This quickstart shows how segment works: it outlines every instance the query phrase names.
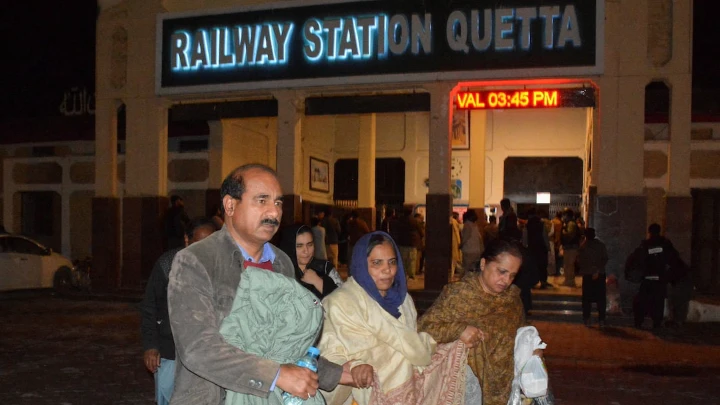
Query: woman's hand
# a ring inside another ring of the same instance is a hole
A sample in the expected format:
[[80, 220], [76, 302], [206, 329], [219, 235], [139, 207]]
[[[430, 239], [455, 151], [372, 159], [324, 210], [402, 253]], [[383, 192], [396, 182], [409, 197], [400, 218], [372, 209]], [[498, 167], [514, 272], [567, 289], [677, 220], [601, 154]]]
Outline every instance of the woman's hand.
[[313, 285], [321, 294], [323, 291], [323, 278], [318, 275], [314, 270], [307, 269], [303, 275], [300, 281]]
[[459, 339], [464, 343], [470, 348], [476, 347], [481, 340], [484, 340], [484, 333], [476, 327], [472, 326], [467, 326], [461, 335]]
[[358, 388], [365, 388], [370, 387], [373, 381], [374, 377], [374, 371], [372, 366], [368, 364], [362, 364], [352, 368], [351, 373], [353, 380], [355, 384]]

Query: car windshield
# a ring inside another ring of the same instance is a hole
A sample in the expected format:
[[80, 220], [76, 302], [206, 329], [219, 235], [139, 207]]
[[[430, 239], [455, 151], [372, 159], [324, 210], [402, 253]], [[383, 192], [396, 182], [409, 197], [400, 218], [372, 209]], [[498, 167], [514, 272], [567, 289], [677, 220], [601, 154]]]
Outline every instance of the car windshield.
[[0, 251], [18, 253], [23, 254], [42, 255], [46, 254], [46, 249], [42, 246], [35, 242], [21, 237], [11, 236], [8, 236], [0, 238]]

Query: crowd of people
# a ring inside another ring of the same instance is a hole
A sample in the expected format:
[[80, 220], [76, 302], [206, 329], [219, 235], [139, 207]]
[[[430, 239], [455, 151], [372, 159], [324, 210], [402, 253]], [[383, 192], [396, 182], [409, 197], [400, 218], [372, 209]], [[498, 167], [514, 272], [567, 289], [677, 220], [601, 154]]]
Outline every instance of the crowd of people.
[[[456, 278], [419, 319], [406, 284], [422, 270], [425, 228], [422, 217], [404, 209], [401, 215], [389, 209], [378, 231], [370, 231], [368, 224], [354, 210], [342, 224], [328, 208], [314, 217], [309, 225], [297, 224], [280, 229], [283, 195], [276, 173], [266, 165], [252, 164], [239, 167], [227, 176], [221, 186], [222, 205], [216, 218], [183, 219], [182, 199], [175, 199], [166, 223], [169, 232], [182, 222], [182, 246], [175, 245], [156, 262], [142, 304], [142, 328], [145, 366], [156, 376], [157, 404], [282, 404], [284, 392], [303, 399], [309, 404], [367, 405], [372, 404], [507, 404], [515, 371], [513, 357], [516, 331], [527, 323], [529, 288], [540, 282], [541, 289], [551, 287], [541, 269], [555, 268], [554, 246], [567, 261], [574, 248], [579, 271], [583, 276], [583, 295], [603, 308], [604, 267], [608, 255], [592, 228], [584, 229], [564, 210], [560, 227], [530, 212], [527, 220], [519, 220], [508, 201], [503, 200], [500, 219], [466, 211], [461, 225], [458, 217], [451, 217]], [[654, 308], [655, 279], [644, 274], [639, 304]], [[321, 352], [316, 372], [293, 364], [313, 345]], [[338, 271], [339, 249], [343, 236], [347, 243], [348, 278], [343, 279]], [[269, 243], [280, 230], [278, 247]], [[587, 320], [589, 309], [583, 297], [583, 310]], [[582, 232], [584, 242], [575, 237]]]

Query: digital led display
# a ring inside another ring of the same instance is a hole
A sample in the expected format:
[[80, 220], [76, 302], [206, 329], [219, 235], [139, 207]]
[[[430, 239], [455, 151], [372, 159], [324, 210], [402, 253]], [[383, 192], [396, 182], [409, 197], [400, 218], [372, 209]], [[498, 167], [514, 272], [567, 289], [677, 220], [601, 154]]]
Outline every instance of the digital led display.
[[595, 107], [594, 88], [581, 88], [579, 89], [531, 89], [509, 90], [467, 91], [458, 92], [455, 99], [455, 103], [458, 109], [465, 110], [506, 109], [541, 108], [578, 107]]

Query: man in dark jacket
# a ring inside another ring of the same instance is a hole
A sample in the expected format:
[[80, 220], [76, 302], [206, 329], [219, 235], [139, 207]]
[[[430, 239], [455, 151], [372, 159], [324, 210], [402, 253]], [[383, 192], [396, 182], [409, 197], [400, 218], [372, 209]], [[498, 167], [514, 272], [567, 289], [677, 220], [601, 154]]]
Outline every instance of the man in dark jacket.
[[640, 328], [647, 314], [653, 319], [653, 328], [658, 328], [662, 326], [664, 307], [664, 302], [666, 295], [667, 283], [672, 277], [671, 271], [680, 261], [678, 252], [669, 240], [661, 236], [661, 228], [659, 224], [653, 222], [648, 229], [648, 238], [642, 242], [628, 260], [626, 271], [626, 277], [631, 281], [640, 281], [640, 288], [633, 302], [633, 308], [635, 327]]
[[527, 247], [529, 252], [532, 256], [537, 266], [539, 278], [541, 283], [540, 288], [545, 289], [552, 286], [548, 281], [548, 275], [547, 271], [548, 261], [548, 252], [549, 248], [545, 226], [541, 218], [537, 214], [537, 210], [533, 207], [528, 210], [528, 220], [526, 225], [527, 237]]
[[582, 300], [583, 320], [586, 326], [590, 326], [591, 305], [594, 301], [597, 305], [599, 325], [601, 327], [605, 326], [606, 310], [606, 276], [605, 267], [608, 261], [608, 256], [606, 247], [604, 243], [596, 238], [596, 233], [594, 228], [586, 228], [584, 232], [585, 240], [578, 250], [577, 264], [579, 273], [583, 277], [582, 286]]
[[188, 227], [189, 219], [185, 211], [184, 202], [182, 198], [176, 194], [171, 197], [171, 205], [166, 214], [165, 221], [165, 234], [167, 242], [167, 249], [181, 248], [185, 247], [185, 239], [186, 228]]
[[[166, 252], [157, 260], [151, 274], [141, 306], [141, 329], [144, 352], [144, 363], [147, 369], [155, 375], [156, 389], [156, 401], [158, 405], [168, 405], [174, 388], [175, 348], [169, 320], [167, 300], [167, 289], [172, 262], [176, 254], [181, 248], [175, 248]], [[201, 240], [213, 233], [217, 229], [211, 219], [203, 218], [197, 218], [190, 223], [187, 234], [188, 245]]]

